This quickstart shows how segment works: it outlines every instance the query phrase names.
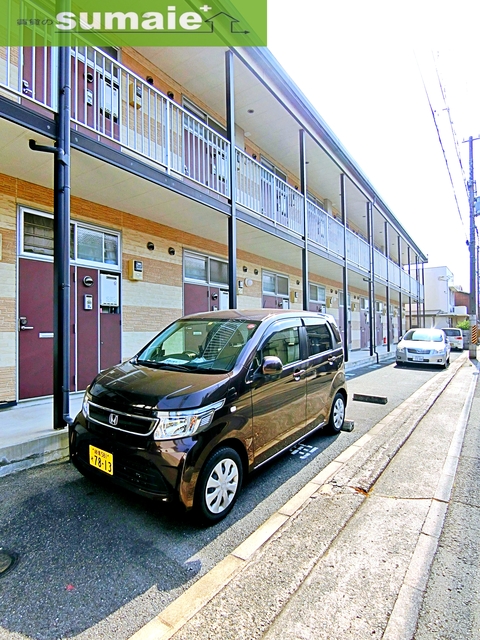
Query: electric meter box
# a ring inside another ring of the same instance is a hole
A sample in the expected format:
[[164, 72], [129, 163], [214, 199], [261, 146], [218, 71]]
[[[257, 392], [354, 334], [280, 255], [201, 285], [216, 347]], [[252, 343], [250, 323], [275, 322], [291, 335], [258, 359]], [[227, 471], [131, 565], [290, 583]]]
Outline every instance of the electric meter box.
[[100, 274], [100, 307], [119, 307], [119, 291], [120, 283], [119, 276], [107, 274]]
[[128, 261], [128, 274], [130, 280], [143, 280], [143, 262], [138, 260], [132, 259]]

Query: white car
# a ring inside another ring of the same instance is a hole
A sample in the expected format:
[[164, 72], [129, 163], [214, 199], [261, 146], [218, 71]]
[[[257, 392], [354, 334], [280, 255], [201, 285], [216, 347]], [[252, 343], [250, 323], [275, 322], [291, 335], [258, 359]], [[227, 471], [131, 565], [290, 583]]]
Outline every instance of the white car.
[[446, 368], [450, 361], [450, 343], [445, 333], [442, 329], [424, 328], [410, 329], [401, 339], [397, 346], [396, 355], [396, 360], [398, 367], [407, 364], [431, 364], [440, 365]]
[[443, 330], [447, 336], [452, 349], [463, 350], [464, 348], [463, 334], [461, 329], [457, 328], [445, 328]]

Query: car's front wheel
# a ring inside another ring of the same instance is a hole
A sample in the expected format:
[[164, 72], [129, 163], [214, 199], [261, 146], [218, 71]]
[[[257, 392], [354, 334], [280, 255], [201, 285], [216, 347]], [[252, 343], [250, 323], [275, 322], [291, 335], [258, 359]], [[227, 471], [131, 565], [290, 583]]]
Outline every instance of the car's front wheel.
[[232, 509], [241, 489], [243, 473], [242, 463], [240, 457], [236, 451], [229, 447], [222, 447], [213, 454], [206, 462], [200, 474], [197, 485], [195, 503], [194, 507], [201, 520], [210, 524], [216, 523], [225, 517]]
[[341, 393], [337, 393], [335, 396], [333, 401], [328, 424], [327, 429], [328, 432], [334, 434], [338, 434], [341, 430], [344, 423], [345, 415], [345, 401], [344, 397]]

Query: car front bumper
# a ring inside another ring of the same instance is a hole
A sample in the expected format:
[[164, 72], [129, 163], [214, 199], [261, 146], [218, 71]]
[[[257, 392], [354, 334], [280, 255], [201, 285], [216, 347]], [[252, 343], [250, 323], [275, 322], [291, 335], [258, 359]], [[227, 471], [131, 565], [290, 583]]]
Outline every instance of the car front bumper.
[[426, 354], [416, 354], [408, 352], [406, 349], [405, 352], [396, 352], [396, 361], [400, 363], [422, 364], [441, 365], [445, 365], [448, 356], [444, 353]]
[[[178, 450], [179, 440], [175, 443], [162, 442], [161, 448], [153, 441], [144, 440], [141, 447], [137, 443], [129, 444], [110, 437], [104, 437], [100, 434], [90, 430], [83, 415], [79, 414], [69, 430], [69, 444], [71, 461], [81, 473], [103, 481], [112, 483], [135, 493], [149, 498], [166, 502], [183, 501], [182, 483], [187, 452]], [[113, 474], [109, 474], [96, 468], [90, 464], [90, 444], [113, 456]]]

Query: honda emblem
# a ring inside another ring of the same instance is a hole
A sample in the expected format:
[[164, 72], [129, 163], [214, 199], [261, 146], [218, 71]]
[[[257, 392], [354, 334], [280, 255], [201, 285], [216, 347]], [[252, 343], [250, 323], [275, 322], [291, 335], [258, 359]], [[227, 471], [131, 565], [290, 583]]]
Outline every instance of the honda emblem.
[[112, 413], [109, 416], [108, 421], [111, 426], [117, 426], [119, 417], [118, 414]]

